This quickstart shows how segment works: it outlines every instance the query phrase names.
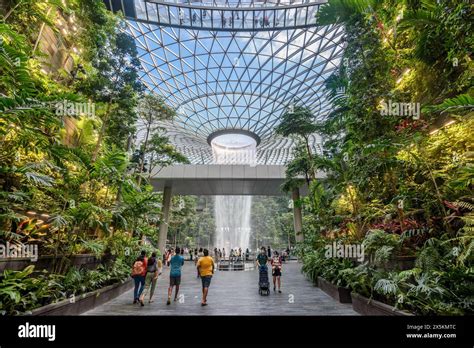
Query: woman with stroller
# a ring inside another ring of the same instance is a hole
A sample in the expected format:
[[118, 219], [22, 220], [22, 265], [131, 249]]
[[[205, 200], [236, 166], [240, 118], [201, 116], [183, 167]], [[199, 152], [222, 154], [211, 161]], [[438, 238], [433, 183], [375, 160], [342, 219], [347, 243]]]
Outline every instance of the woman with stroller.
[[262, 296], [264, 294], [268, 295], [270, 292], [269, 288], [268, 275], [268, 270], [267, 266], [268, 258], [266, 254], [266, 248], [262, 247], [256, 261], [259, 274], [259, 292]]
[[265, 247], [262, 247], [260, 253], [257, 257], [257, 265], [259, 269], [263, 267], [267, 267], [268, 258], [266, 254], [266, 250]]

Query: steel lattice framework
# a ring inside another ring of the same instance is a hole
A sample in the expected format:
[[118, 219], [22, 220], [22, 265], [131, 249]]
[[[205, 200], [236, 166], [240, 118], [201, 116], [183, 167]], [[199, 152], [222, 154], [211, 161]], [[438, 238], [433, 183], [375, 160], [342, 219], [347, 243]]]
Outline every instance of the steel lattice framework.
[[[340, 66], [343, 49], [343, 28], [338, 26], [316, 26], [315, 15], [322, 1], [295, 1], [291, 4], [280, 1], [221, 2], [215, 3], [193, 2], [184, 4], [161, 1], [135, 0], [125, 13], [127, 17], [127, 31], [135, 38], [143, 70], [140, 78], [150, 91], [161, 95], [169, 105], [177, 110], [177, 117], [172, 124], [162, 124], [174, 144], [194, 163], [210, 163], [212, 155], [206, 139], [211, 133], [225, 129], [235, 129], [253, 132], [262, 140], [257, 153], [258, 163], [283, 164], [291, 157], [292, 140], [278, 137], [274, 134], [274, 127], [278, 124], [280, 115], [293, 105], [303, 105], [312, 109], [317, 118], [325, 118], [331, 107], [323, 82]], [[315, 135], [313, 139], [314, 146], [320, 143], [320, 139]], [[236, 12], [240, 21], [238, 29]], [[203, 19], [203, 9], [207, 14]]]

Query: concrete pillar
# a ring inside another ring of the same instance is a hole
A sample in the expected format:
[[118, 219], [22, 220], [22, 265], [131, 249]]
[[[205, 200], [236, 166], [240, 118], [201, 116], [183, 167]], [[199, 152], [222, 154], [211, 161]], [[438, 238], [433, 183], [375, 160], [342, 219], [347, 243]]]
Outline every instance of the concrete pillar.
[[169, 215], [171, 207], [172, 189], [171, 187], [164, 187], [163, 193], [162, 212], [162, 216], [159, 231], [158, 247], [160, 251], [164, 254], [165, 249], [166, 245], [167, 235], [168, 229]]
[[294, 188], [292, 192], [293, 205], [294, 221], [294, 229], [297, 243], [303, 241], [302, 226], [302, 213], [301, 208], [297, 206], [296, 202], [300, 197], [299, 188]]

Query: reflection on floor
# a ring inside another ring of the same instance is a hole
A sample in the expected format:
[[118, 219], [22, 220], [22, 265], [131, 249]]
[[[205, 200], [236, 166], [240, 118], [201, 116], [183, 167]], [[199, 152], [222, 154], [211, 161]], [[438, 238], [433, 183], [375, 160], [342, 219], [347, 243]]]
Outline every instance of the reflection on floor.
[[85, 313], [85, 315], [358, 315], [352, 309], [351, 304], [341, 304], [334, 300], [318, 288], [313, 286], [301, 273], [301, 264], [294, 261], [289, 262], [283, 265], [282, 276], [282, 293], [271, 291], [270, 296], [259, 296], [258, 291], [258, 274], [257, 270], [241, 271], [216, 271], [209, 289], [208, 306], [200, 307], [201, 291], [201, 281], [197, 277], [196, 270], [193, 262], [186, 261], [183, 271], [179, 300], [166, 306], [167, 289], [169, 281], [169, 269], [165, 267], [159, 279], [155, 293], [154, 302], [149, 305], [147, 300], [144, 307], [132, 304], [133, 296], [133, 290], [125, 293], [113, 300], [105, 304]]

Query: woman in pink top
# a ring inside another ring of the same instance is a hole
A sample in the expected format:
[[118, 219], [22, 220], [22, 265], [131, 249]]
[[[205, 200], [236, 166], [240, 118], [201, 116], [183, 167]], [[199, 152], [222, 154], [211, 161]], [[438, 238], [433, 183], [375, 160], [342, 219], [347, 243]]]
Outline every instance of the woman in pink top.
[[280, 286], [281, 288], [281, 277], [282, 261], [281, 257], [277, 251], [274, 251], [274, 252], [273, 256], [271, 260], [272, 272], [273, 279], [274, 291], [276, 291], [276, 282], [278, 285], [278, 292], [281, 293]]

